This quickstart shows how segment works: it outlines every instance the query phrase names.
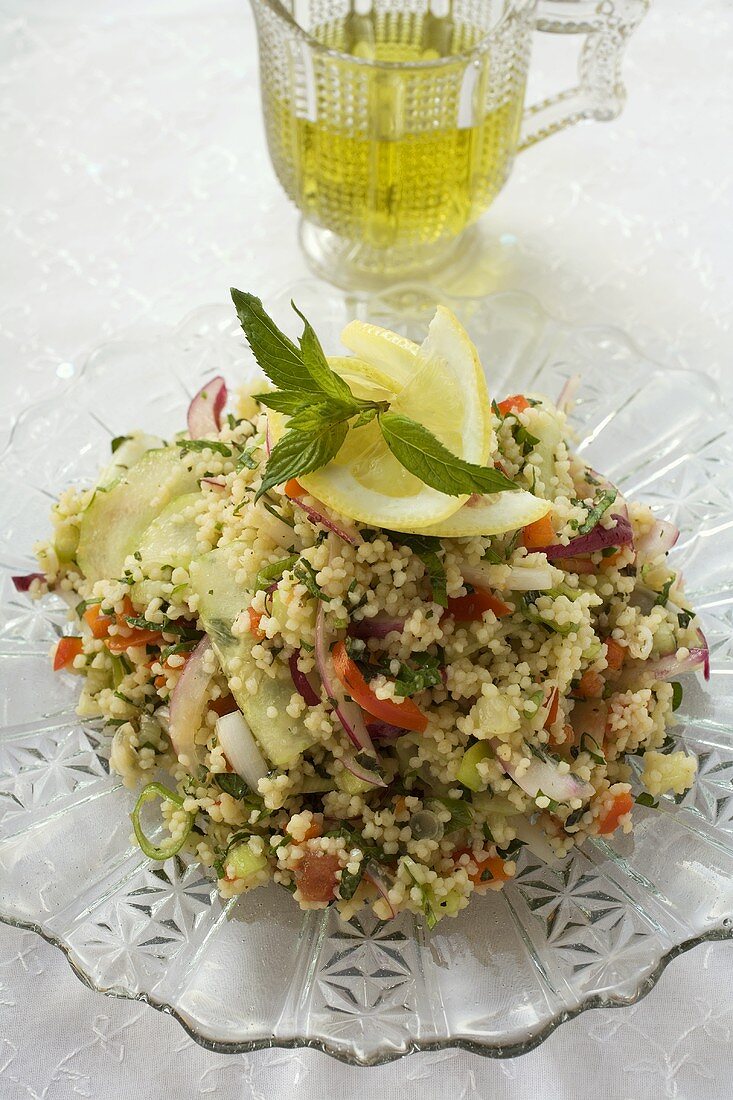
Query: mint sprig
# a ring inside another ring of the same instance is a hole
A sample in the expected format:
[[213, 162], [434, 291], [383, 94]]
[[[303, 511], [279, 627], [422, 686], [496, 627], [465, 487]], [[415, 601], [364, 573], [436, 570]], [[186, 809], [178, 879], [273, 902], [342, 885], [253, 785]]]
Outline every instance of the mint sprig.
[[403, 414], [388, 412], [379, 416], [380, 427], [384, 439], [390, 450], [402, 465], [426, 484], [440, 492], [450, 495], [490, 494], [518, 488], [507, 476], [492, 467], [482, 467], [462, 460], [446, 448], [427, 428]]
[[354, 395], [345, 381], [331, 369], [317, 336], [309, 322], [292, 302], [293, 308], [303, 322], [304, 328], [297, 347], [278, 327], [255, 296], [232, 288], [231, 294], [243, 330], [257, 362], [277, 390], [255, 396], [263, 405], [290, 417], [286, 433], [273, 449], [266, 466], [262, 484], [255, 498], [289, 479], [309, 473], [324, 466], [336, 456], [348, 433], [376, 420], [387, 447], [404, 468], [432, 488], [447, 495], [493, 494], [519, 488], [498, 470], [467, 462], [455, 455], [423, 425], [403, 414], [392, 412], [388, 402], [363, 400]]

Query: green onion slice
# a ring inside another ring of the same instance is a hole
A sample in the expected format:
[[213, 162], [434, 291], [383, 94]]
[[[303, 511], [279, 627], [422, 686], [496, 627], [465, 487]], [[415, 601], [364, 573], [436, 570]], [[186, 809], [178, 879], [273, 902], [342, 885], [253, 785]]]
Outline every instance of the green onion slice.
[[187, 814], [188, 820], [187, 825], [181, 837], [175, 840], [171, 839], [168, 843], [160, 847], [153, 845], [144, 832], [140, 820], [140, 814], [143, 806], [148, 802], [156, 798], [170, 801], [180, 808], [183, 804], [183, 798], [175, 792], [157, 782], [151, 782], [144, 787], [139, 796], [131, 815], [132, 822], [136, 838], [141, 849], [147, 857], [159, 861], [164, 861], [178, 853], [187, 839], [193, 825], [195, 816], [192, 812]]

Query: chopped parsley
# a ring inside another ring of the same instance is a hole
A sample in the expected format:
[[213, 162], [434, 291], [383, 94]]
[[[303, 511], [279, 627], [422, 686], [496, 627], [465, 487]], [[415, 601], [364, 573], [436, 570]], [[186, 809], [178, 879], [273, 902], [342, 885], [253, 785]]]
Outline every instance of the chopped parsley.
[[586, 535], [595, 528], [604, 514], [615, 501], [617, 497], [617, 493], [615, 489], [606, 489], [597, 494], [593, 505], [588, 512], [586, 519], [577, 528], [578, 535]]
[[183, 456], [191, 452], [202, 452], [206, 450], [210, 450], [220, 454], [225, 457], [231, 457], [232, 453], [231, 448], [226, 444], [222, 442], [203, 439], [188, 440], [184, 439], [177, 442]]

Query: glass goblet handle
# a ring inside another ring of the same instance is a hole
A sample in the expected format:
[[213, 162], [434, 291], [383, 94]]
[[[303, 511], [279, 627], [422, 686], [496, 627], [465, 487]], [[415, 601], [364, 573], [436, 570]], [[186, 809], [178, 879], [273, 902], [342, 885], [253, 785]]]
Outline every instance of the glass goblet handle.
[[618, 116], [622, 110], [626, 95], [621, 73], [621, 65], [626, 42], [648, 9], [651, 0], [539, 0], [536, 21], [536, 30], [543, 33], [586, 36], [579, 57], [577, 84], [525, 109], [520, 136], [519, 149], [525, 149], [548, 136], [582, 120], [608, 121]]

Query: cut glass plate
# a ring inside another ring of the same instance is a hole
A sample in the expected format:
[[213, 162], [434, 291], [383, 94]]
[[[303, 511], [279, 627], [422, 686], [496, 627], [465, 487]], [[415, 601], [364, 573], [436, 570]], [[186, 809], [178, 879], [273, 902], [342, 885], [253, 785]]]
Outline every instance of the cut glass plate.
[[[459, 1046], [490, 1056], [514, 1056], [543, 1041], [558, 1024], [586, 1008], [629, 1004], [647, 993], [671, 958], [705, 939], [730, 937], [733, 923], [733, 464], [728, 434], [730, 416], [714, 384], [703, 374], [671, 369], [645, 359], [619, 330], [571, 327], [555, 322], [528, 296], [503, 293], [489, 298], [448, 300], [469, 328], [486, 368], [492, 395], [539, 390], [555, 398], [570, 374], [583, 375], [573, 419], [580, 450], [594, 466], [682, 530], [671, 560], [685, 575], [691, 603], [700, 610], [711, 648], [712, 677], [708, 686], [688, 676], [675, 736], [700, 761], [697, 783], [681, 801], [663, 797], [658, 809], [635, 807], [635, 834], [589, 842], [557, 871], [524, 854], [515, 880], [501, 893], [475, 899], [456, 920], [447, 919], [430, 935], [408, 914], [386, 925], [364, 914], [345, 926], [332, 911], [301, 914], [285, 890], [272, 886], [223, 903], [204, 870], [176, 857], [161, 865], [149, 862], [130, 840], [133, 797], [108, 770], [108, 733], [74, 715], [77, 680], [51, 672], [48, 651], [67, 626], [65, 606], [53, 595], [36, 604], [14, 591], [10, 576], [33, 568], [32, 545], [48, 531], [48, 508], [63, 486], [88, 481], [108, 458], [110, 439], [136, 426], [165, 436], [183, 427], [188, 400], [207, 377], [223, 372], [233, 387], [252, 373], [253, 363], [230, 305], [199, 308], [174, 329], [100, 346], [61, 397], [33, 405], [20, 414], [0, 463], [0, 600], [0, 919], [36, 931], [61, 948], [82, 980], [100, 992], [139, 999], [174, 1015], [197, 1041], [212, 1050], [244, 1051], [263, 1046], [312, 1045], [348, 1062], [373, 1065], [419, 1049]], [[421, 338], [437, 296], [427, 287], [408, 287], [388, 299], [346, 300], [321, 284], [304, 281], [266, 303], [280, 323], [296, 330], [290, 298], [310, 317], [327, 349], [337, 350], [340, 327], [354, 314]]]

